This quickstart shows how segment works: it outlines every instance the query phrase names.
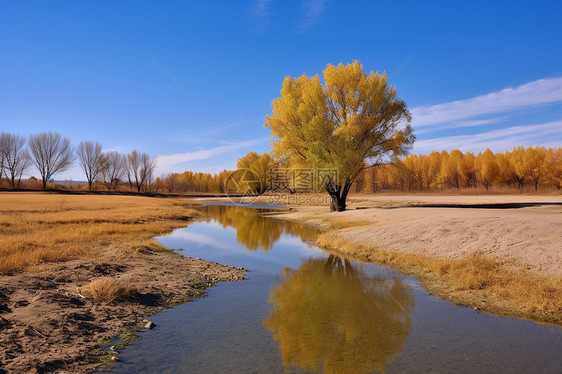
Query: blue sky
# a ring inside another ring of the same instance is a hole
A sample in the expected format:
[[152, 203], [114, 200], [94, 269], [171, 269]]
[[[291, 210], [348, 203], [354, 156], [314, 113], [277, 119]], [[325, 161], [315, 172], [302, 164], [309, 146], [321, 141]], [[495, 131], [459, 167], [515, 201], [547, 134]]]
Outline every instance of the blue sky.
[[[191, 170], [215, 172], [235, 167], [236, 159], [248, 151], [269, 152], [269, 131], [263, 127], [264, 117], [271, 112], [271, 101], [278, 96], [284, 76], [321, 73], [327, 64], [359, 60], [367, 71], [385, 71], [414, 116], [412, 123], [418, 138], [413, 152], [420, 153], [453, 148], [476, 152], [489, 148], [501, 152], [519, 145], [562, 146], [562, 1], [370, 1], [340, 2], [333, 0], [282, 1], [269, 0], [193, 2], [185, 1], [0, 1], [0, 130], [25, 135], [45, 131], [56, 131], [70, 138], [75, 146], [82, 140], [98, 140], [105, 148], [128, 152], [135, 148], [158, 157], [158, 173]], [[54, 177], [83, 179], [77, 167]]]

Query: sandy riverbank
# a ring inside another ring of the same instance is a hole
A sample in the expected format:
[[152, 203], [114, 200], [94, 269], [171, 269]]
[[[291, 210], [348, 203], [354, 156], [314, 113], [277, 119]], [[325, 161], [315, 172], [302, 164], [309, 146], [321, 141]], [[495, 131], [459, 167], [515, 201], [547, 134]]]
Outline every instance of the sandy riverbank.
[[528, 318], [539, 321], [562, 323], [562, 208], [562, 198], [555, 196], [426, 196], [422, 195], [392, 196], [361, 195], [351, 197], [348, 211], [331, 214], [325, 206], [293, 206], [292, 211], [279, 214], [281, 218], [301, 221], [326, 231], [318, 240], [319, 245], [370, 261], [393, 267], [408, 274], [416, 274], [429, 291], [456, 303], [500, 314]]
[[[284, 214], [284, 218], [299, 220], [325, 229], [340, 225], [349, 226], [337, 232], [338, 236], [351, 243], [364, 244], [395, 252], [412, 253], [445, 258], [459, 259], [475, 253], [481, 252], [491, 257], [515, 259], [534, 272], [551, 276], [562, 276], [562, 202], [562, 198], [549, 196], [419, 196], [358, 196], [351, 199], [350, 210], [339, 213], [329, 213], [325, 207], [315, 206], [299, 206], [292, 213]], [[477, 204], [485, 204], [481, 209]]]

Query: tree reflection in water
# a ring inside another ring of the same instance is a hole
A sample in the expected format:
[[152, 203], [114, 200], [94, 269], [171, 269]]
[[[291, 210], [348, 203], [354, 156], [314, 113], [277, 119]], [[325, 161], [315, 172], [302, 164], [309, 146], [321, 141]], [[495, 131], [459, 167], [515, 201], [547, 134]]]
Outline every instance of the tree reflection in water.
[[306, 370], [327, 373], [362, 373], [385, 370], [386, 365], [403, 349], [403, 345], [411, 329], [410, 315], [414, 305], [414, 297], [411, 289], [398, 278], [372, 278], [359, 269], [354, 269], [349, 260], [331, 255], [327, 258], [310, 258], [296, 270], [284, 268], [284, 282], [271, 291], [269, 302], [273, 304], [269, 317], [263, 323], [273, 333], [282, 353], [283, 364], [286, 368], [295, 367]]
[[277, 219], [272, 219], [256, 213], [255, 210], [242, 207], [212, 205], [199, 208], [209, 217], [207, 221], [212, 219], [218, 222], [225, 228], [230, 226], [237, 230], [236, 235], [237, 241], [251, 250], [255, 250], [259, 249], [267, 251], [273, 248], [273, 244], [284, 234], [299, 237], [304, 241], [309, 241], [317, 237], [318, 231], [299, 223]]

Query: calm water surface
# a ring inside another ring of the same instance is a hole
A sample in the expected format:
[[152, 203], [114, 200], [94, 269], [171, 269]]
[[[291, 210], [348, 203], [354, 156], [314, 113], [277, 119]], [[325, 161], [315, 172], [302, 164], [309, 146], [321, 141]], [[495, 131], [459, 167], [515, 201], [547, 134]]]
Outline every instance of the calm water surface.
[[386, 268], [330, 255], [313, 245], [316, 231], [301, 224], [279, 220], [258, 214], [255, 209], [216, 205], [201, 208], [210, 218], [205, 222], [198, 221], [159, 239], [162, 244], [175, 248], [183, 255], [248, 268], [246, 281], [222, 283], [208, 290], [206, 297], [156, 314], [151, 319], [158, 325], [155, 329], [142, 333], [137, 344], [130, 345], [119, 354], [120, 361], [111, 369], [111, 373], [289, 373], [312, 372], [335, 373], [562, 373], [562, 333], [560, 328], [478, 313], [468, 308], [457, 307], [431, 296], [412, 278]]

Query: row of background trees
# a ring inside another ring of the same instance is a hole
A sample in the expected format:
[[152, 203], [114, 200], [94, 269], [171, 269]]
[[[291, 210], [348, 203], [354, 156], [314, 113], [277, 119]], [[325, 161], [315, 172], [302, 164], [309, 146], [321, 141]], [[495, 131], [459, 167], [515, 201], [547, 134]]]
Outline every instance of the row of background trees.
[[[224, 193], [234, 188], [226, 184], [231, 171], [225, 170], [215, 174], [187, 171], [180, 173], [172, 173], [154, 178], [155, 160], [147, 154], [135, 150], [126, 155], [115, 151], [103, 151], [100, 143], [88, 141], [82, 142], [74, 149], [69, 140], [57, 133], [42, 133], [30, 136], [28, 141], [22, 136], [3, 132], [0, 136], [0, 179], [13, 188], [22, 188], [22, 176], [34, 167], [40, 174], [42, 188], [46, 188], [53, 175], [67, 170], [77, 161], [83, 172], [89, 189], [105, 189], [109, 191], [124, 189], [140, 192], [153, 192], [179, 194], [186, 193]], [[470, 152], [463, 153], [459, 150], [432, 152], [427, 155], [410, 155], [391, 164], [366, 169], [358, 175], [353, 191], [359, 193], [386, 192], [432, 192], [448, 190], [495, 190], [510, 191], [562, 189], [562, 148], [537, 147], [518, 147], [504, 153], [494, 153], [489, 149], [476, 155]], [[250, 152], [237, 161], [237, 169], [251, 169], [263, 180], [260, 193], [267, 189], [267, 172], [272, 168], [282, 166], [268, 153]]]
[[562, 189], [562, 148], [537, 147], [518, 147], [504, 153], [494, 153], [489, 149], [476, 155], [470, 152], [463, 153], [459, 150], [445, 151], [440, 152], [434, 151], [427, 155], [417, 155], [413, 154], [391, 164], [369, 169], [358, 176], [355, 188], [355, 192], [373, 192], [394, 191], [415, 192], [419, 191], [468, 190], [482, 189], [487, 191], [491, 188], [498, 190], [520, 190], [531, 189], [536, 191], [540, 189]]
[[[476, 155], [470, 152], [463, 153], [459, 150], [432, 152], [427, 155], [411, 155], [392, 163], [362, 170], [355, 182], [353, 192], [357, 193], [390, 192], [415, 192], [466, 191], [520, 191], [558, 190], [562, 188], [562, 148], [538, 147], [516, 147], [511, 151], [494, 153], [489, 149]], [[157, 178], [153, 189], [163, 193], [178, 193], [197, 192], [224, 193], [233, 186], [227, 186], [227, 181], [231, 171], [224, 170], [216, 174], [187, 172], [181, 173], [173, 173], [161, 178]], [[272, 168], [287, 166], [275, 160], [269, 153], [258, 154], [250, 151], [246, 156], [239, 159], [237, 165], [238, 170], [250, 168], [262, 181], [260, 188], [268, 190], [267, 172]], [[292, 182], [291, 187], [298, 189]]]
[[147, 191], [152, 184], [155, 165], [155, 160], [146, 153], [135, 150], [126, 155], [113, 151], [103, 152], [101, 144], [89, 141], [80, 142], [76, 148], [72, 147], [70, 139], [63, 137], [58, 133], [46, 132], [30, 135], [28, 140], [20, 135], [3, 132], [0, 135], [0, 182], [4, 176], [11, 188], [22, 188], [22, 176], [33, 166], [40, 175], [42, 188], [46, 188], [54, 174], [66, 171], [77, 161], [85, 176], [89, 189], [93, 190], [95, 183], [104, 185], [107, 190], [113, 190], [117, 189], [122, 180], [126, 180], [131, 191], [135, 188], [136, 192]]

